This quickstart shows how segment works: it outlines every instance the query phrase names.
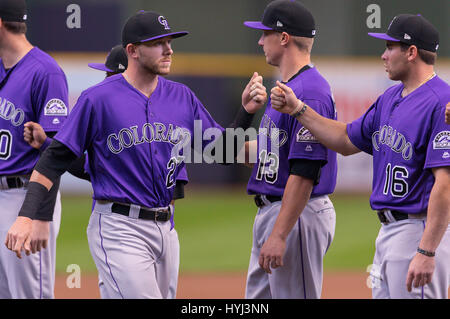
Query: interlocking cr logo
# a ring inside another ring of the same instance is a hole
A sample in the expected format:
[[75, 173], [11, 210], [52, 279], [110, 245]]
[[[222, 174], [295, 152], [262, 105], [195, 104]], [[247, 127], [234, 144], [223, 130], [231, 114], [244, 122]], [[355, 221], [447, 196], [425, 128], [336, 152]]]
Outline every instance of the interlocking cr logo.
[[164, 17], [165, 16], [159, 16], [158, 18], [158, 22], [162, 25], [164, 26], [165, 30], [170, 30], [170, 28], [167, 21]]

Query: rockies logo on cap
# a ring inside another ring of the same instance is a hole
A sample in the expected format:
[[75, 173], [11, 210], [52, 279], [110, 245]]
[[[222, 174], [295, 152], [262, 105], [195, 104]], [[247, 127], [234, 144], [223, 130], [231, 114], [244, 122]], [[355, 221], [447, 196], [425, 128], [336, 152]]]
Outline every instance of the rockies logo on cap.
[[139, 11], [138, 13], [129, 18], [124, 27], [122, 33], [122, 41], [123, 47], [131, 43], [140, 43], [149, 41], [168, 36], [175, 38], [181, 37], [187, 35], [188, 31], [171, 32], [167, 19], [162, 15], [158, 13], [150, 11]]

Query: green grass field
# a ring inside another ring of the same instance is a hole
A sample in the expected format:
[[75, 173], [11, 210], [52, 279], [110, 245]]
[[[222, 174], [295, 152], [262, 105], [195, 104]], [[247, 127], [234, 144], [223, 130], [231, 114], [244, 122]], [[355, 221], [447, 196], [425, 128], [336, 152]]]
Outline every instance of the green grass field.
[[[252, 238], [252, 229], [253, 221], [256, 210], [252, 197], [245, 195], [244, 187], [220, 191], [214, 190], [210, 191], [193, 189], [188, 187], [186, 191], [186, 198], [176, 203], [175, 216], [176, 228], [179, 235], [181, 248], [180, 271], [198, 272], [231, 271], [246, 271], [248, 264]], [[365, 271], [366, 267], [372, 263], [375, 239], [379, 228], [379, 223], [375, 215], [370, 209], [367, 195], [334, 195], [332, 199], [336, 208], [337, 218], [335, 238], [325, 258], [325, 270], [354, 270]], [[89, 219], [91, 207], [91, 199], [87, 197], [75, 197], [63, 196], [62, 202], [63, 206], [62, 222], [57, 244], [57, 271], [64, 272], [69, 264], [79, 264], [83, 272], [96, 272], [95, 266], [89, 252], [86, 236], [86, 229]]]

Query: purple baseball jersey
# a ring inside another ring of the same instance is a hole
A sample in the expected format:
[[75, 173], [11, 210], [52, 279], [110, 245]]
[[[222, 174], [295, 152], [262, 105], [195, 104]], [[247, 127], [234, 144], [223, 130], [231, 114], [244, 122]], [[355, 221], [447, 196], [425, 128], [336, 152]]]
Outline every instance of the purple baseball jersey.
[[12, 69], [6, 70], [0, 58], [0, 175], [23, 175], [31, 173], [39, 157], [39, 151], [31, 147], [24, 139], [23, 135], [25, 123], [29, 121], [40, 123], [46, 132], [53, 132], [59, 130], [68, 115], [68, 87], [65, 75], [53, 58], [34, 46]]
[[172, 148], [188, 138], [191, 142], [194, 136], [194, 120], [202, 120], [202, 131], [213, 127], [223, 131], [222, 127], [217, 124], [191, 90], [184, 85], [158, 77], [158, 83], [150, 98], [144, 95], [128, 83], [121, 74], [117, 74], [90, 88], [83, 92], [69, 116], [69, 119], [54, 138], [68, 147], [79, 157], [87, 149], [89, 164], [89, 171], [94, 192], [94, 199], [133, 204], [150, 207], [166, 207], [172, 199], [175, 182], [184, 164], [171, 155]]
[[[314, 186], [311, 196], [317, 196], [330, 194], [334, 191], [336, 183], [337, 168], [336, 153], [329, 150], [319, 143], [316, 138], [295, 119], [289, 115], [281, 113], [271, 108], [270, 99], [261, 121], [259, 135], [264, 134], [261, 129], [265, 129], [268, 135], [272, 137], [267, 139], [266, 147], [258, 142], [258, 158], [249, 181], [247, 189], [248, 194], [260, 194], [276, 196], [282, 196], [289, 176], [289, 160], [297, 159], [317, 160], [327, 162], [322, 168], [319, 185]], [[285, 85], [292, 88], [297, 97], [306, 103], [321, 115], [331, 119], [336, 119], [336, 112], [334, 102], [329, 84], [320, 74], [314, 67], [300, 73]], [[278, 154], [272, 151], [274, 142], [279, 146]], [[275, 133], [274, 129], [278, 129], [279, 133]]]
[[390, 209], [412, 214], [426, 211], [434, 179], [431, 168], [438, 167], [450, 166], [450, 131], [444, 120], [445, 105], [450, 99], [450, 90], [449, 85], [436, 76], [402, 99], [401, 93], [404, 87], [402, 83], [390, 88], [382, 95], [376, 101], [362, 117], [347, 125], [348, 136], [354, 145], [363, 151], [373, 156], [373, 189], [370, 201], [373, 210]]

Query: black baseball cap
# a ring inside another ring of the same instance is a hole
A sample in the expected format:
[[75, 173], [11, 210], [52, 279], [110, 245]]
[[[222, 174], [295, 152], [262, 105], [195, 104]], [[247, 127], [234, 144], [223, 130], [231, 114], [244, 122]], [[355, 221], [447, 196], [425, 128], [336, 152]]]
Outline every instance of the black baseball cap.
[[436, 28], [427, 20], [422, 15], [405, 14], [401, 14], [393, 18], [386, 33], [368, 33], [370, 36], [388, 41], [401, 42], [410, 45], [414, 45], [418, 48], [433, 52], [437, 51], [439, 47], [439, 34]]
[[118, 45], [113, 47], [108, 55], [104, 64], [100, 63], [89, 63], [88, 66], [95, 69], [107, 72], [120, 73], [124, 72], [127, 68], [128, 62], [127, 56], [125, 50], [122, 45]]
[[166, 18], [162, 15], [158, 13], [150, 11], [139, 11], [138, 13], [129, 18], [124, 27], [122, 33], [122, 43], [123, 47], [131, 43], [140, 43], [149, 41], [168, 36], [175, 38], [181, 37], [187, 35], [187, 31], [172, 32]]
[[9, 22], [25, 22], [27, 19], [27, 9], [25, 0], [0, 0], [0, 17], [2, 21]]
[[315, 23], [314, 19], [310, 11], [300, 2], [291, 0], [277, 0], [268, 4], [263, 14], [262, 21], [248, 21], [244, 22], [245, 26], [255, 29], [266, 30], [271, 30], [279, 32], [285, 32], [291, 35], [312, 38], [316, 35]]

